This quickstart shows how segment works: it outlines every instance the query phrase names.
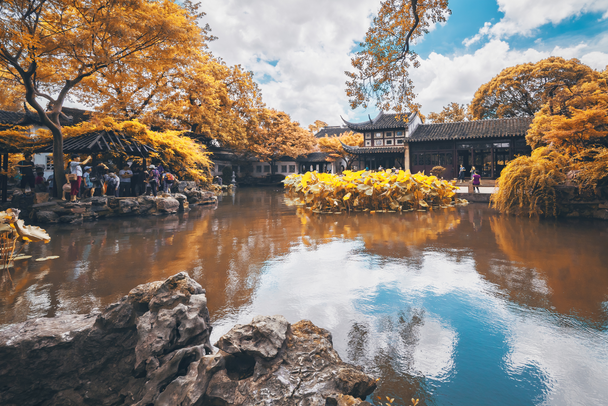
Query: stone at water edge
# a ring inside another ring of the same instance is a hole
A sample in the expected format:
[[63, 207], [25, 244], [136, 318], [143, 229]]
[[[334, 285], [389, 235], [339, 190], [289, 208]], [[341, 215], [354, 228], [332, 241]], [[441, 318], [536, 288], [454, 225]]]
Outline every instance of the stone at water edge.
[[[370, 405], [359, 400], [374, 390], [376, 382], [356, 367], [342, 362], [331, 344], [331, 334], [305, 320], [290, 326], [282, 316], [256, 317], [251, 324], [238, 326], [222, 337], [218, 343], [223, 350], [211, 355], [209, 316], [204, 289], [183, 272], [165, 280], [137, 286], [118, 302], [110, 305], [101, 313], [43, 318], [0, 328], [0, 403], [4, 406], [24, 406], [44, 404], [49, 406], [86, 405], [192, 406], [209, 404], [238, 405], [257, 405], [261, 403], [277, 405]], [[250, 336], [258, 345], [247, 343]]]
[[[150, 389], [156, 398], [167, 383], [173, 381], [181, 375], [181, 368], [211, 352], [209, 317], [204, 290], [183, 272], [168, 278], [165, 282], [140, 285], [119, 301], [109, 306], [100, 314], [63, 316], [52, 318], [43, 318], [3, 327], [0, 331], [0, 404], [4, 406], [53, 405], [135, 405]], [[137, 360], [144, 368], [136, 371]], [[150, 302], [154, 302], [154, 310], [150, 310]], [[151, 340], [150, 332], [155, 339]]]
[[159, 212], [164, 213], [174, 213], [178, 212], [180, 206], [179, 201], [172, 197], [158, 197], [156, 201], [156, 207]]
[[248, 325], [237, 325], [216, 343], [225, 360], [225, 367], [214, 374], [209, 384], [204, 400], [211, 404], [254, 406], [259, 404], [278, 405], [370, 405], [362, 400], [376, 389], [376, 380], [362, 372], [360, 368], [343, 362], [333, 348], [331, 334], [306, 319], [290, 326], [282, 316], [258, 316]]

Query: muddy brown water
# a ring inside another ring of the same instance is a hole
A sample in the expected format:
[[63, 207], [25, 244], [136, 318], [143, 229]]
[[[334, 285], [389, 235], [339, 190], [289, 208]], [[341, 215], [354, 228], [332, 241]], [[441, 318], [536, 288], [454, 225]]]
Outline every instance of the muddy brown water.
[[[330, 215], [317, 215], [285, 205], [281, 191], [270, 189], [245, 189], [221, 200], [217, 207], [195, 208], [187, 214], [158, 217], [116, 219], [74, 226], [61, 225], [46, 227], [53, 240], [48, 244], [33, 244], [23, 249], [32, 259], [18, 262], [12, 272], [14, 283], [3, 282], [0, 292], [0, 325], [36, 318], [101, 309], [139, 284], [162, 279], [185, 270], [206, 289], [216, 339], [236, 323], [245, 323], [258, 314], [283, 314], [291, 323], [304, 318], [332, 331], [334, 345], [344, 360], [363, 366], [366, 371], [380, 378], [378, 390], [368, 400], [378, 405], [387, 396], [395, 398], [394, 405], [409, 405], [413, 396], [425, 405], [599, 405], [608, 403], [608, 222], [577, 219], [540, 221], [499, 215], [486, 206], [477, 204], [429, 213]], [[61, 258], [37, 263], [33, 259], [58, 254]]]

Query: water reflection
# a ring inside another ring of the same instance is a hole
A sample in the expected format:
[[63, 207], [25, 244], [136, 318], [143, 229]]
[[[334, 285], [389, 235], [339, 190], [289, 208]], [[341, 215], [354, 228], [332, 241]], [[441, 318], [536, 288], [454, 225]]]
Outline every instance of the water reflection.
[[409, 404], [410, 397], [421, 397], [421, 404], [501, 404], [601, 404], [608, 396], [603, 383], [608, 377], [608, 272], [608, 254], [602, 244], [608, 232], [608, 224], [583, 221], [537, 221], [500, 216], [483, 206], [475, 205], [429, 213], [333, 215], [317, 215], [284, 206], [281, 194], [270, 190], [244, 190], [223, 199], [216, 208], [196, 208], [186, 215], [106, 221], [74, 227], [64, 226], [48, 227], [53, 239], [48, 245], [33, 245], [25, 251], [35, 257], [60, 254], [58, 261], [17, 263], [14, 273], [14, 286], [3, 283], [0, 301], [0, 323], [11, 323], [41, 316], [90, 311], [116, 300], [137, 284], [161, 279], [185, 269], [207, 289], [216, 338], [237, 322], [248, 322], [256, 314], [283, 314], [292, 322], [305, 318], [333, 331], [335, 346], [344, 358], [356, 363], [382, 378], [377, 395], [396, 397], [400, 404]]

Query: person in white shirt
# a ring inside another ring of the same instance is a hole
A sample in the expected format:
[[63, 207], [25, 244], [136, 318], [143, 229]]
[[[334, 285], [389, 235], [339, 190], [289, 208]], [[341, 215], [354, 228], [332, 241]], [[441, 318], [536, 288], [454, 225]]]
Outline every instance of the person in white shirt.
[[128, 164], [125, 164], [119, 172], [120, 182], [120, 189], [119, 196], [124, 197], [131, 196], [132, 191], [131, 188], [133, 173], [130, 168]]
[[76, 201], [76, 199], [79, 194], [80, 189], [80, 185], [82, 181], [82, 165], [85, 165], [92, 160], [92, 156], [88, 156], [84, 162], [80, 162], [80, 156], [77, 154], [73, 154], [71, 162], [69, 162], [68, 167], [68, 172], [66, 175], [67, 180], [71, 186], [71, 201]]

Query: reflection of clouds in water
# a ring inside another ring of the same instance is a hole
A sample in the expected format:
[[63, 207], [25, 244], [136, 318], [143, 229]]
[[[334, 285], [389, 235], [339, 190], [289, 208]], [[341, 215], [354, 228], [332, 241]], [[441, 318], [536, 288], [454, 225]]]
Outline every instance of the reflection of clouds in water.
[[[268, 315], [281, 313], [291, 322], [308, 319], [332, 332], [336, 349], [345, 357], [349, 343], [349, 332], [354, 322], [363, 322], [366, 329], [372, 327], [367, 333], [375, 338], [372, 342], [366, 343], [366, 352], [374, 353], [386, 346], [394, 347], [390, 352], [407, 353], [403, 358], [408, 365], [403, 367], [412, 374], [421, 374], [433, 379], [439, 379], [450, 371], [453, 365], [452, 357], [457, 334], [433, 316], [427, 317], [411, 332], [415, 337], [415, 347], [408, 346], [405, 340], [395, 341], [395, 327], [383, 327], [374, 321], [378, 315], [391, 311], [382, 304], [373, 303], [375, 299], [383, 294], [377, 291], [387, 285], [401, 291], [405, 297], [432, 287], [436, 294], [481, 284], [470, 262], [463, 262], [461, 268], [455, 271], [433, 255], [433, 263], [420, 272], [412, 272], [400, 261], [387, 262], [378, 258], [360, 255], [363, 245], [362, 240], [356, 243], [336, 241], [319, 245], [313, 250], [308, 250], [301, 246], [293, 249], [289, 254], [268, 262], [263, 269], [260, 283], [250, 306], [239, 309], [239, 313], [229, 315], [214, 323], [213, 340], [217, 339], [235, 323], [248, 323], [255, 315], [262, 314]], [[402, 306], [402, 296], [386, 306]]]
[[439, 380], [443, 380], [450, 372], [454, 365], [453, 358], [454, 354], [454, 350], [457, 344], [457, 333], [438, 320], [427, 318], [424, 323], [418, 328], [418, 341], [412, 354], [413, 360], [413, 369], [420, 375], [428, 379]]
[[[542, 317], [526, 315], [527, 316], [514, 318], [510, 323], [510, 335], [508, 339], [510, 350], [506, 358], [506, 368], [514, 374], [529, 366], [534, 365], [546, 375], [548, 384], [543, 405], [599, 405], [608, 403], [608, 386], [606, 382], [608, 375], [608, 344], [606, 333], [587, 328], [571, 320], [562, 320], [562, 325], [557, 326]], [[571, 326], [563, 322], [570, 322]]]
[[[526, 370], [539, 374], [545, 390], [545, 404], [599, 404], [608, 397], [604, 382], [608, 374], [608, 350], [606, 334], [580, 326], [574, 328], [563, 325], [574, 320], [566, 316], [522, 307], [510, 301], [497, 285], [489, 282], [476, 271], [476, 263], [468, 253], [455, 262], [450, 252], [426, 250], [420, 253], [421, 264], [408, 267], [408, 258], [388, 260], [380, 256], [365, 255], [364, 241], [335, 241], [306, 248], [303, 244], [294, 245], [289, 253], [265, 263], [259, 277], [259, 283], [250, 304], [214, 323], [213, 339], [217, 339], [235, 323], [248, 323], [256, 315], [283, 314], [291, 323], [305, 318], [332, 332], [335, 347], [344, 359], [366, 366], [389, 365], [395, 373], [421, 377], [429, 381], [449, 381], [459, 367], [456, 363], [461, 333], [472, 337], [478, 333], [460, 321], [434, 313], [424, 300], [446, 301], [442, 306], [450, 306], [455, 299], [464, 304], [463, 320], [476, 320], [472, 325], [505, 337], [508, 348], [474, 348], [475, 353], [466, 356], [480, 357], [486, 351], [507, 352], [503, 359], [506, 365], [495, 365], [493, 374], [480, 377], [491, 382], [495, 379], [526, 380]], [[550, 293], [545, 281], [535, 274], [533, 278], [527, 275], [521, 283], [532, 284], [527, 289], [542, 295]], [[517, 271], [510, 275], [517, 280]]]

